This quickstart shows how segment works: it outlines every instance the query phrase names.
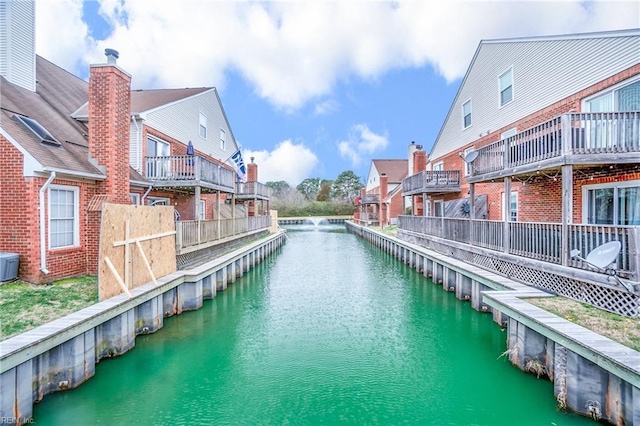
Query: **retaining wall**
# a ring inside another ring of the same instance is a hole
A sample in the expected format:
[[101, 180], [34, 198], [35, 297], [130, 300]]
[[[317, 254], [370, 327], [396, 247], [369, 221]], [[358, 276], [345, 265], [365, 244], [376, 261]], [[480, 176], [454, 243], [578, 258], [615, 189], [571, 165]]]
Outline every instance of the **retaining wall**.
[[507, 328], [507, 348], [505, 353], [513, 364], [522, 370], [554, 382], [554, 394], [560, 408], [567, 409], [594, 419], [618, 425], [640, 425], [640, 353], [600, 335], [550, 313], [527, 302], [526, 297], [550, 297], [550, 294], [458, 260], [451, 257], [350, 222], [346, 222], [347, 229], [401, 260], [448, 291], [454, 292], [460, 301], [469, 301], [476, 311], [492, 313], [493, 321]]
[[286, 236], [282, 231], [190, 270], [179, 271], [158, 279], [158, 285], [151, 283], [133, 289], [131, 299], [124, 293], [4, 341], [0, 343], [0, 425], [32, 423], [33, 405], [49, 393], [78, 387], [95, 374], [95, 366], [101, 359], [121, 355], [134, 347], [136, 335], [152, 333], [163, 327], [163, 318], [202, 307], [203, 300], [213, 298], [221, 291], [283, 244]]

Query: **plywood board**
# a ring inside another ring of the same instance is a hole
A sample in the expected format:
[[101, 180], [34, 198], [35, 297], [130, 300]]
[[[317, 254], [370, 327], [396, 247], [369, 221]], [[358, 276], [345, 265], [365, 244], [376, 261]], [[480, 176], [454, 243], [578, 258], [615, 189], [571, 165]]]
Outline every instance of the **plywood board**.
[[[118, 275], [129, 289], [154, 281], [145, 263], [145, 256], [156, 279], [176, 271], [175, 230], [174, 208], [170, 206], [144, 206], [104, 203], [102, 211], [99, 254], [99, 297], [100, 301], [107, 299], [123, 292], [116, 276], [109, 268], [104, 258], [109, 259]], [[129, 254], [128, 267], [125, 252]], [[144, 257], [139, 249], [138, 245], [142, 247]], [[127, 221], [129, 230], [127, 240]]]

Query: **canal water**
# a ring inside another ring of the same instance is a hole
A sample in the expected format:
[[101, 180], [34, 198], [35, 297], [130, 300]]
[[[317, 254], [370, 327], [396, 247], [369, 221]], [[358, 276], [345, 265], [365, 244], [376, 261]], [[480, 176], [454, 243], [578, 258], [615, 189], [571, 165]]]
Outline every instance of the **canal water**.
[[77, 389], [50, 395], [34, 407], [34, 423], [45, 425], [198, 425], [253, 425], [262, 424], [311, 425], [321, 424], [510, 425], [571, 425], [592, 423], [587, 419], [557, 410], [551, 382], [524, 373], [511, 365], [501, 353], [505, 350], [506, 332], [492, 322], [491, 315], [479, 313], [402, 263], [337, 225], [288, 226], [288, 241], [282, 248], [200, 309], [165, 319], [164, 328], [152, 335], [136, 337], [136, 348], [121, 357], [98, 363], [95, 377]]

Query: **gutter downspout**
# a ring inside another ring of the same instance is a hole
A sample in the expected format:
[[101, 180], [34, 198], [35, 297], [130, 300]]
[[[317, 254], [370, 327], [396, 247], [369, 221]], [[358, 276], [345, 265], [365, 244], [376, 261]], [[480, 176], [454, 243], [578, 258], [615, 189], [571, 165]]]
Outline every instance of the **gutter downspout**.
[[139, 170], [142, 171], [142, 156], [140, 138], [140, 128], [136, 120], [135, 115], [132, 115], [132, 120], [136, 129], [136, 152], [138, 159]]
[[40, 230], [40, 250], [41, 264], [40, 269], [45, 275], [49, 274], [49, 270], [47, 269], [46, 258], [46, 253], [45, 218], [45, 207], [44, 196], [45, 192], [49, 186], [56, 176], [56, 172], [52, 171], [49, 177], [43, 186], [39, 190]]
[[153, 186], [154, 185], [150, 185], [142, 196], [141, 199], [141, 204], [144, 205], [145, 200], [151, 190]]

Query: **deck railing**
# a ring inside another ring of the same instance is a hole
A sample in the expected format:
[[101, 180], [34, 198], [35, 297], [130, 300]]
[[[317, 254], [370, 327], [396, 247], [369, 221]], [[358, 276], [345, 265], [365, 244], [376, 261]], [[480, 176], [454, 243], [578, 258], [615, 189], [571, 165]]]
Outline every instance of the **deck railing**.
[[183, 186], [191, 183], [196, 184], [207, 184], [219, 187], [221, 189], [233, 193], [235, 189], [235, 172], [200, 156], [165, 156], [145, 157], [144, 177], [152, 181], [160, 181], [165, 182], [169, 185], [173, 184]]
[[191, 220], [180, 221], [176, 222], [176, 248], [178, 252], [186, 248], [213, 243], [226, 238], [269, 228], [271, 224], [271, 216], [253, 216], [233, 219]]
[[[400, 229], [468, 244], [515, 255], [557, 264], [563, 264], [563, 243], [562, 225], [558, 223], [510, 222], [494, 221], [437, 217], [409, 216], [401, 215], [398, 219], [398, 225]], [[578, 249], [582, 257], [586, 257], [595, 247], [610, 241], [620, 241], [622, 249], [616, 261], [616, 268], [622, 276], [638, 280], [636, 272], [640, 266], [640, 227], [629, 226], [569, 224], [567, 237], [569, 250]], [[589, 270], [591, 268], [585, 263], [576, 259], [569, 259], [567, 265]]]
[[262, 183], [253, 181], [251, 182], [237, 182], [236, 187], [236, 195], [239, 197], [269, 199], [269, 187]]
[[365, 194], [362, 198], [362, 204], [378, 204], [380, 200], [379, 194]]
[[412, 194], [460, 189], [460, 171], [456, 170], [444, 170], [440, 171], [423, 171], [408, 177], [403, 180], [403, 194]]
[[[565, 155], [596, 154], [612, 154], [628, 152], [640, 152], [640, 112], [595, 112], [591, 113], [571, 113], [563, 115], [499, 141], [478, 149], [478, 157], [472, 162], [471, 175], [477, 176], [531, 164]], [[568, 145], [564, 146], [564, 140], [569, 140]]]

